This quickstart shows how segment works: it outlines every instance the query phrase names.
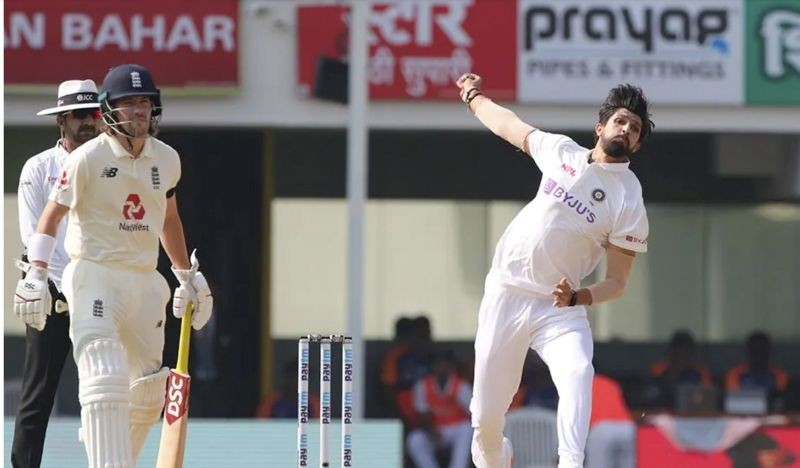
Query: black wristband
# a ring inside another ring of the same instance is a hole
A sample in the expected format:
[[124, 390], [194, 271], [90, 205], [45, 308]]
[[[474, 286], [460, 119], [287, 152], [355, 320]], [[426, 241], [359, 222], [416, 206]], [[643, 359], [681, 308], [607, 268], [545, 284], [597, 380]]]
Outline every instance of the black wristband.
[[469, 103], [473, 100], [475, 96], [482, 94], [479, 88], [475, 87], [469, 89], [466, 93], [464, 97], [464, 100], [465, 104], [469, 105]]
[[467, 103], [468, 106], [477, 96], [479, 96], [483, 95], [483, 93], [479, 91], [475, 93], [470, 97], [468, 98]]
[[572, 293], [569, 303], [569, 307], [573, 307], [577, 305], [578, 295], [576, 290], [573, 290]]

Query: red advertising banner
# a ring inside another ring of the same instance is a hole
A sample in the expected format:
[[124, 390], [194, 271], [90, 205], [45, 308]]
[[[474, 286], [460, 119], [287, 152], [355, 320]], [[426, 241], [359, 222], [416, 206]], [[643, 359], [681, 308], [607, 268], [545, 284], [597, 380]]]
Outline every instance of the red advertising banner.
[[[499, 100], [512, 100], [516, 99], [517, 23], [517, 2], [490, 0], [399, 0], [392, 2], [374, 3], [369, 23], [369, 51], [368, 74], [370, 82], [369, 94], [371, 99], [451, 99], [457, 96], [455, 81], [465, 71], [473, 71], [484, 76], [486, 93]], [[313, 87], [318, 59], [323, 58], [346, 61], [348, 45], [348, 9], [344, 6], [300, 6], [298, 10], [298, 85], [302, 94], [310, 95]]]
[[108, 70], [118, 64], [137, 63], [151, 70], [159, 87], [175, 87], [229, 88], [238, 86], [238, 0], [194, 0], [190, 2], [172, 2], [160, 0], [140, 0], [133, 2], [117, 0], [6, 0], [5, 5], [4, 25], [5, 41], [5, 85], [15, 87], [57, 84], [67, 79], [90, 78], [100, 83]]
[[637, 466], [651, 468], [710, 468], [771, 467], [794, 468], [800, 467], [800, 427], [765, 427], [749, 435], [732, 447], [724, 451], [709, 453], [681, 450], [671, 443], [659, 429], [653, 426], [642, 426], [637, 433]]

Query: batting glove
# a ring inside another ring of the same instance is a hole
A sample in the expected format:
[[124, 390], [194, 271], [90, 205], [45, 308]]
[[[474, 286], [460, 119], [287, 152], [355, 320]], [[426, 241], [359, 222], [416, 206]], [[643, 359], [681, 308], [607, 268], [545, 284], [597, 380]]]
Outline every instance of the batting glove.
[[26, 273], [26, 278], [19, 280], [16, 288], [13, 307], [15, 315], [26, 324], [37, 330], [42, 331], [46, 324], [46, 318], [50, 313], [52, 300], [48, 285], [48, 270], [19, 260], [15, 260], [16, 267]]
[[192, 316], [192, 327], [196, 330], [203, 328], [210, 318], [213, 310], [213, 297], [207, 282], [202, 273], [198, 271], [199, 267], [199, 262], [195, 256], [196, 250], [191, 253], [191, 268], [187, 270], [176, 269], [172, 266], [172, 270], [180, 284], [176, 289], [173, 298], [173, 315], [177, 318], [182, 318], [185, 314], [189, 303], [194, 303], [194, 310]]

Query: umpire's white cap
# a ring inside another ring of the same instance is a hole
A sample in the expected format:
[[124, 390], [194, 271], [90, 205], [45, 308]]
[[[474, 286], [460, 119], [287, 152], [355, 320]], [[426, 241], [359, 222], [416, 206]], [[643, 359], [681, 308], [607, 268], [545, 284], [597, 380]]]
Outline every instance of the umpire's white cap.
[[65, 81], [59, 85], [58, 91], [57, 106], [39, 111], [36, 115], [40, 116], [58, 114], [76, 109], [93, 108], [99, 108], [98, 96], [98, 92], [95, 81], [88, 79], [86, 80], [71, 80]]

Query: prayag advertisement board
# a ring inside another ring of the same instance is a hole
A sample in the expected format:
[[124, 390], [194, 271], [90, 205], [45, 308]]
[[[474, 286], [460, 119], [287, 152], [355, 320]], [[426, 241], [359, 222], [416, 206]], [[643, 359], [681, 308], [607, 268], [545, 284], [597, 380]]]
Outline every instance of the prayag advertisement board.
[[653, 101], [662, 104], [724, 104], [739, 105], [743, 103], [743, 25], [744, 5], [741, 0], [699, 0], [695, 1], [665, 0], [613, 0], [601, 2], [590, 0], [550, 1], [520, 0], [518, 16], [518, 99], [525, 102], [572, 103], [596, 103], [611, 88], [620, 83], [631, 83], [642, 87]]

